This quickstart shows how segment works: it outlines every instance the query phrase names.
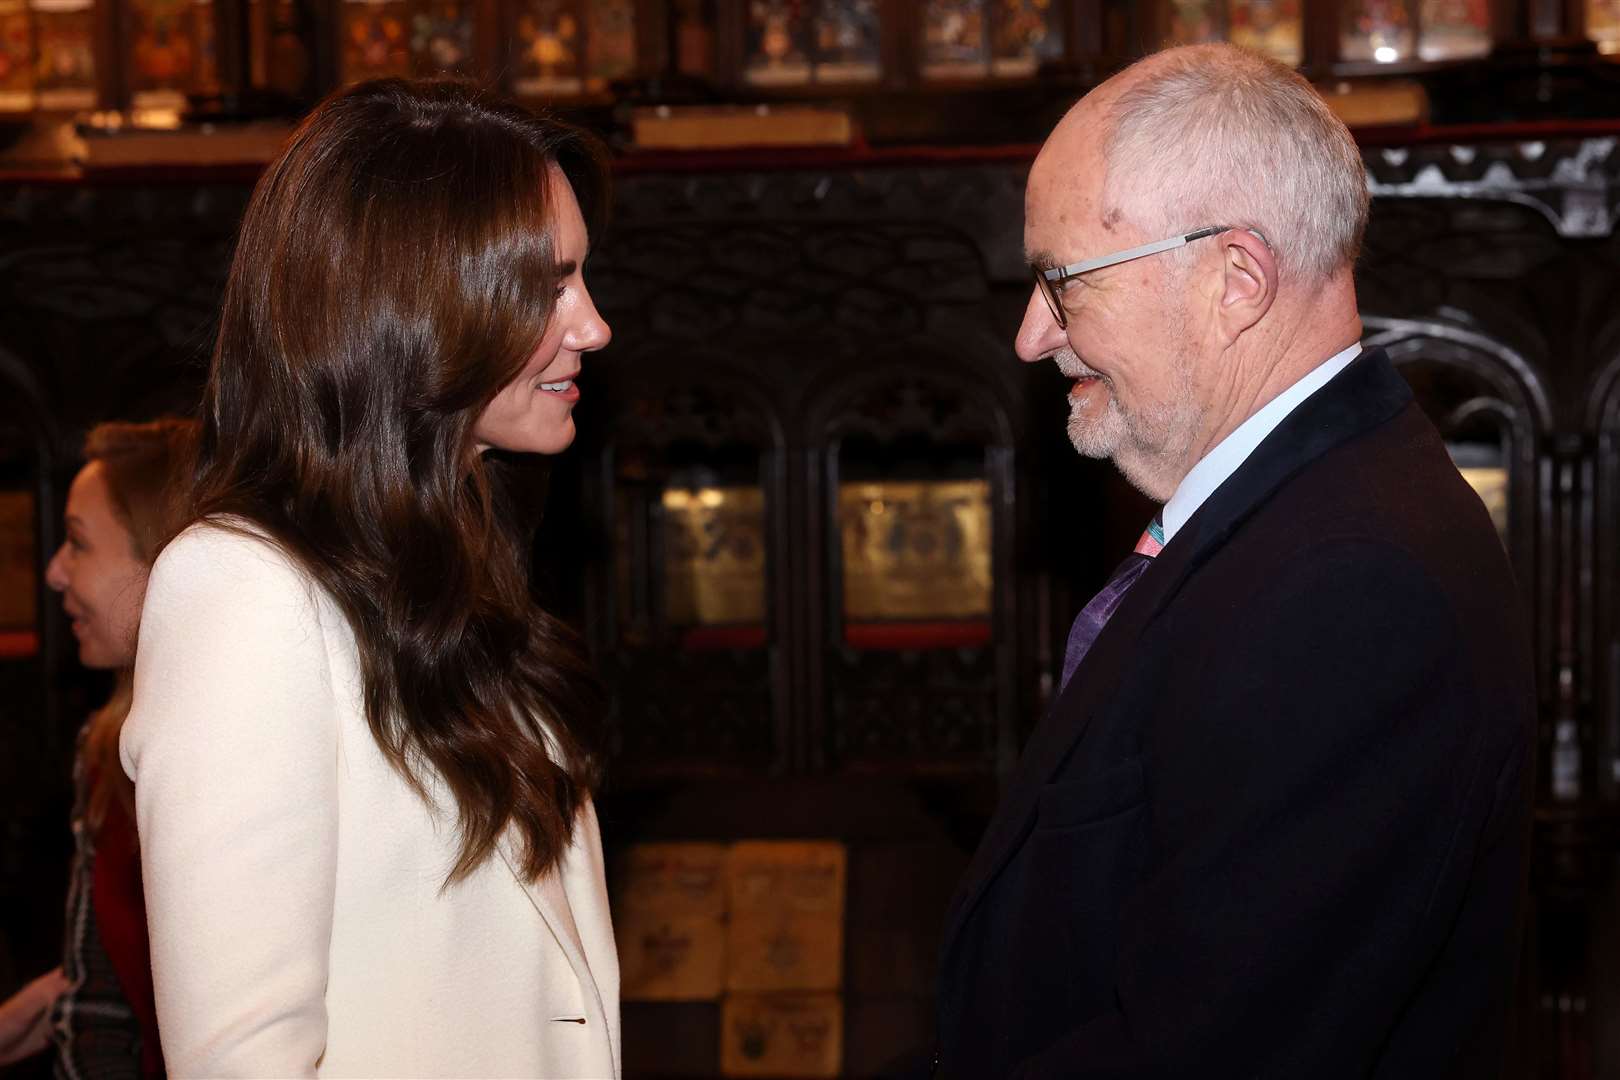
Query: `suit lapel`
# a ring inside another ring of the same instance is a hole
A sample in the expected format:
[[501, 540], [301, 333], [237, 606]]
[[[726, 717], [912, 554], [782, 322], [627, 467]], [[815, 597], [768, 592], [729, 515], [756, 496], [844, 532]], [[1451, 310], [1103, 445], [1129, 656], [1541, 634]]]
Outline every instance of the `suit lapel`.
[[1041, 789], [1059, 769], [1095, 715], [1116, 691], [1142, 633], [1190, 575], [1285, 481], [1332, 447], [1388, 421], [1411, 401], [1411, 391], [1382, 350], [1369, 350], [1288, 415], [1200, 508], [1134, 584], [1028, 742], [1019, 763], [947, 915], [940, 957], [948, 958], [956, 936], [983, 893], [1019, 847], [1033, 825], [1035, 808]]

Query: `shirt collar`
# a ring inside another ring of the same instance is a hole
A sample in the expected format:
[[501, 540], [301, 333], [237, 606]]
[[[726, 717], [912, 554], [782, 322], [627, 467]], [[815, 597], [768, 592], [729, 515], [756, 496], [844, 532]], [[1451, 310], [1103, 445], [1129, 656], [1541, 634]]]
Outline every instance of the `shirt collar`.
[[1235, 429], [1194, 465], [1163, 508], [1161, 515], [1165, 543], [1169, 542], [1207, 499], [1252, 453], [1286, 416], [1340, 372], [1362, 352], [1361, 344], [1356, 343], [1329, 358], [1280, 393]]

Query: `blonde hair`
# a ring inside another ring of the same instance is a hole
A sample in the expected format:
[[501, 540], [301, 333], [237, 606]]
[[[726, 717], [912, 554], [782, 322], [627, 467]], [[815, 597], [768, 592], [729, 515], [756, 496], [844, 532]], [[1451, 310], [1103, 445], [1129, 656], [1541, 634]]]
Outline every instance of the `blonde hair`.
[[[197, 430], [196, 422], [170, 418], [144, 423], [104, 423], [89, 431], [84, 448], [86, 462], [100, 462], [111, 498], [113, 511], [129, 534], [132, 554], [149, 568], [162, 546], [187, 520], [185, 496]], [[116, 673], [114, 690], [108, 701], [89, 717], [81, 751], [91, 784], [85, 812], [91, 831], [99, 830], [114, 798], [133, 814], [133, 785], [123, 771], [118, 750], [119, 735], [132, 703], [132, 671], [126, 667]]]

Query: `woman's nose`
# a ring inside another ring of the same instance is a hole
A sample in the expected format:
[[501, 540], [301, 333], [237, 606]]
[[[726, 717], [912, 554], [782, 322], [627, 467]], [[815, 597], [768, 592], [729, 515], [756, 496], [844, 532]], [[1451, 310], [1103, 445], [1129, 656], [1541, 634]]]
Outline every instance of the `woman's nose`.
[[612, 340], [612, 330], [599, 313], [590, 294], [587, 290], [584, 294], [584, 308], [579, 314], [579, 319], [569, 337], [568, 346], [576, 351], [584, 352], [602, 349]]
[[69, 581], [65, 566], [67, 555], [67, 544], [63, 543], [54, 554], [47, 566], [46, 570], [45, 579], [48, 586], [56, 592], [65, 592], [69, 585]]

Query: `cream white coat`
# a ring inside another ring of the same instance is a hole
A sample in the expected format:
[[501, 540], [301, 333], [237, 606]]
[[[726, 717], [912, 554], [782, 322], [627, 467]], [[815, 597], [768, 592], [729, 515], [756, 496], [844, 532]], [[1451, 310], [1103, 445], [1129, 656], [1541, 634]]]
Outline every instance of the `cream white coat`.
[[353, 634], [330, 598], [271, 543], [201, 524], [168, 545], [153, 568], [141, 624], [133, 708], [121, 736], [124, 766], [134, 780], [160, 1031], [169, 1073], [180, 1077], [433, 1076], [611, 1078], [620, 1074], [618, 971], [594, 810], [587, 804], [564, 862], [536, 885], [519, 881], [507, 849], [458, 883], [445, 885], [459, 835], [448, 797], [435, 789], [431, 806], [383, 759], [365, 721]]

